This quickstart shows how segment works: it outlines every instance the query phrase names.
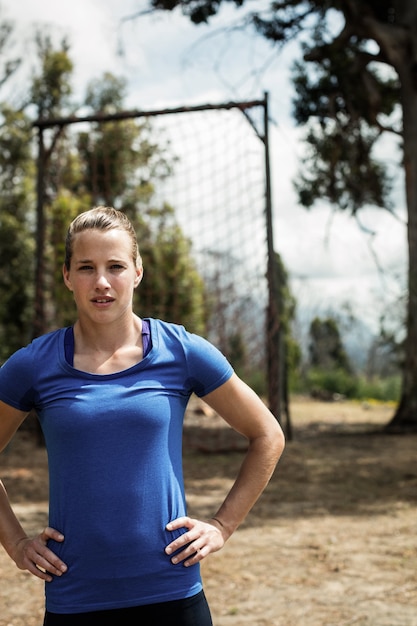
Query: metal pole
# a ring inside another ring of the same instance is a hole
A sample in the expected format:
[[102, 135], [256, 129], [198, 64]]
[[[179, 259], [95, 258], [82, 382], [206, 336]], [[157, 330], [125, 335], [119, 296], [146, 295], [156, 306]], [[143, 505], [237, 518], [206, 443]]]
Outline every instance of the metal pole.
[[44, 207], [45, 185], [45, 150], [44, 143], [43, 130], [40, 126], [38, 129], [38, 148], [37, 171], [37, 195], [36, 218], [36, 251], [35, 266], [34, 289], [35, 295], [33, 329], [33, 338], [42, 335], [45, 331], [45, 291], [44, 287], [45, 269], [44, 257], [45, 239], [45, 222]]
[[184, 113], [185, 112], [199, 112], [209, 110], [218, 110], [222, 109], [227, 110], [237, 108], [243, 111], [250, 108], [264, 105], [264, 100], [251, 100], [253, 101], [230, 102], [215, 104], [205, 104], [201, 105], [142, 111], [137, 110], [129, 111], [121, 111], [111, 114], [97, 113], [80, 117], [74, 116], [59, 118], [51, 118], [45, 119], [41, 118], [32, 123], [34, 127], [42, 128], [61, 127], [82, 122], [99, 122], [118, 121], [143, 117], [153, 117], [161, 115]]
[[280, 377], [280, 324], [278, 306], [278, 294], [277, 273], [275, 269], [275, 260], [274, 256], [272, 200], [269, 142], [269, 126], [268, 93], [264, 94], [264, 138], [265, 160], [265, 204], [267, 239], [267, 252], [268, 256], [267, 265], [268, 298], [267, 317], [267, 350], [268, 402], [271, 411], [280, 422], [281, 416]]

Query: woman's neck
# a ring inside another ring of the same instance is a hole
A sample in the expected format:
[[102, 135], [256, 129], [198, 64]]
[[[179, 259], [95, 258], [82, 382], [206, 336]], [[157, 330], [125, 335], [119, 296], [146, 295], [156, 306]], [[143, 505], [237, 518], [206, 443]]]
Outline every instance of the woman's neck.
[[142, 329], [142, 320], [134, 314], [129, 323], [120, 324], [116, 327], [102, 326], [95, 324], [93, 328], [79, 320], [74, 324], [74, 367], [83, 371], [100, 374], [107, 374], [128, 369], [143, 359]]

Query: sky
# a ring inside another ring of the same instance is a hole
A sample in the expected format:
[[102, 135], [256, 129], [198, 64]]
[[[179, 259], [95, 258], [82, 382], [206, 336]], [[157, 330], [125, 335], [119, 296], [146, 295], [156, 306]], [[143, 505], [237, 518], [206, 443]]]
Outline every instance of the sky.
[[[128, 83], [127, 108], [147, 110], [188, 105], [259, 99], [268, 91], [270, 114], [270, 137], [275, 249], [280, 253], [290, 276], [292, 290], [300, 307], [319, 315], [335, 313], [348, 302], [354, 316], [376, 330], [379, 318], [402, 293], [406, 280], [406, 214], [401, 170], [395, 170], [395, 184], [393, 196], [395, 216], [374, 207], [360, 212], [360, 223], [323, 203], [308, 211], [298, 205], [292, 182], [300, 166], [305, 149], [302, 139], [302, 129], [296, 128], [291, 115], [292, 86], [290, 79], [291, 63], [300, 54], [296, 42], [279, 51], [257, 36], [229, 28], [242, 13], [228, 6], [211, 24], [197, 27], [179, 13], [162, 13], [132, 17], [149, 8], [146, 0], [26, 0], [0, 2], [1, 15], [15, 21], [15, 43], [22, 48], [26, 59], [25, 68], [30, 73], [34, 47], [27, 39], [37, 26], [55, 37], [67, 37], [75, 69], [74, 91], [83, 94], [87, 83], [107, 71], [126, 78]], [[392, 142], [386, 140], [382, 143], [380, 157], [394, 167], [400, 156]], [[258, 6], [269, 2], [256, 0]]]

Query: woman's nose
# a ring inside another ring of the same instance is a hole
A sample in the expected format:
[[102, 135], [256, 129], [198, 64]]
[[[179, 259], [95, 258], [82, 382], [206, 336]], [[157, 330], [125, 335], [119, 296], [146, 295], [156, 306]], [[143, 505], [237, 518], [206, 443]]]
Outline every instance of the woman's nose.
[[98, 289], [109, 288], [110, 288], [110, 284], [105, 274], [99, 274], [97, 277], [96, 282], [96, 286]]

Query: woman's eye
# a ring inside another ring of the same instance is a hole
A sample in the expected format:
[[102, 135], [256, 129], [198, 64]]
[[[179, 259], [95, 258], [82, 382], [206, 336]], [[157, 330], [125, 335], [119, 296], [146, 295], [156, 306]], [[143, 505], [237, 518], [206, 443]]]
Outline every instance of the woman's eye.
[[81, 271], [88, 271], [93, 269], [92, 266], [87, 265], [83, 265], [78, 268], [80, 272]]
[[124, 269], [124, 266], [120, 264], [112, 264], [111, 267], [112, 270], [119, 271]]

